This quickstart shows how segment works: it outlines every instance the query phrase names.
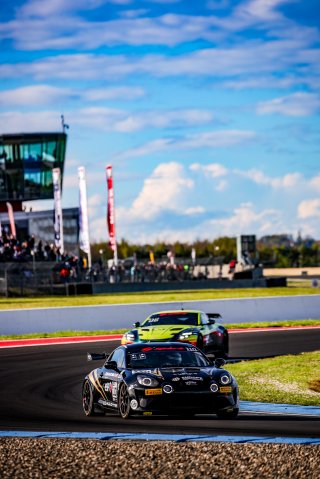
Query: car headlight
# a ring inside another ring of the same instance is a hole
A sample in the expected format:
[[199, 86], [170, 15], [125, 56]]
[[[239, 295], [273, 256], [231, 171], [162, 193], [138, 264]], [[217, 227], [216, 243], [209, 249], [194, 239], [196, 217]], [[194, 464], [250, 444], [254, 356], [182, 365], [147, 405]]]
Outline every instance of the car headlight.
[[129, 333], [131, 332], [127, 333], [126, 334], [125, 336], [128, 341], [135, 341], [136, 337], [137, 336], [133, 333]]
[[178, 339], [181, 340], [186, 340], [190, 338], [190, 336], [193, 336], [197, 334], [197, 330], [195, 330], [191, 328], [192, 329], [187, 329], [183, 331], [178, 335]]
[[137, 378], [138, 383], [146, 387], [156, 387], [159, 385], [159, 381], [156, 379], [149, 376], [138, 375]]
[[187, 339], [191, 336], [193, 335], [192, 331], [186, 331], [188, 332], [183, 332], [179, 335], [179, 339]]
[[221, 384], [226, 385], [230, 384], [232, 381], [231, 376], [227, 374], [222, 374], [219, 379], [219, 380]]
[[214, 382], [213, 381], [210, 385], [210, 390], [215, 393], [219, 390], [219, 386]]

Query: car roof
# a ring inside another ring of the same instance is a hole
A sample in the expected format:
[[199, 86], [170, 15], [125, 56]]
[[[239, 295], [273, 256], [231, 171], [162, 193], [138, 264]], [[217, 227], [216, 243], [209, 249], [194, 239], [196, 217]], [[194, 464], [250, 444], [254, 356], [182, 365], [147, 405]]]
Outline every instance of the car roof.
[[155, 312], [150, 314], [149, 316], [151, 316], [155, 314], [166, 314], [168, 313], [172, 314], [177, 313], [177, 314], [182, 313], [195, 313], [200, 314], [198, 313], [203, 313], [203, 312], [199, 310], [185, 309], [179, 309], [175, 310], [164, 310]]

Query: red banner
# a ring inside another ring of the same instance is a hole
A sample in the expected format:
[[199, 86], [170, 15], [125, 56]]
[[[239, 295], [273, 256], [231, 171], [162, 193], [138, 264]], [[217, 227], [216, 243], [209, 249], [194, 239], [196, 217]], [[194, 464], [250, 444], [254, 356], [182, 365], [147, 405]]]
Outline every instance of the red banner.
[[114, 199], [113, 181], [112, 172], [112, 166], [108, 165], [106, 168], [106, 173], [108, 192], [107, 220], [108, 229], [109, 233], [109, 244], [112, 250], [116, 253], [117, 247], [116, 241], [115, 226], [115, 222]]
[[13, 208], [11, 204], [12, 203], [7, 202], [6, 204], [7, 206], [9, 219], [10, 223], [11, 233], [14, 238], [16, 238], [16, 230], [14, 217]]

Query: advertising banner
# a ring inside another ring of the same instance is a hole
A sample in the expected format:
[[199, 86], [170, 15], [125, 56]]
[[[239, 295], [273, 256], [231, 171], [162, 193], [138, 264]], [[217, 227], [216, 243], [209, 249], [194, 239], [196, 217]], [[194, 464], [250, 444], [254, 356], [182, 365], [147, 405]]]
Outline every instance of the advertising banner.
[[16, 238], [16, 230], [14, 218], [13, 208], [11, 204], [12, 203], [7, 202], [6, 204], [7, 206], [9, 219], [10, 223], [11, 233], [14, 238]]
[[87, 195], [86, 184], [85, 167], [78, 167], [79, 189], [79, 245], [81, 250], [88, 254], [88, 263], [89, 269], [91, 266], [91, 258], [90, 248], [89, 229], [88, 212], [87, 203]]
[[60, 253], [64, 253], [64, 249], [63, 226], [62, 208], [61, 199], [61, 175], [60, 168], [54, 168], [52, 171], [53, 178], [54, 200], [54, 232], [55, 246], [60, 249]]
[[106, 168], [106, 175], [108, 192], [107, 215], [107, 222], [109, 234], [109, 244], [114, 253], [114, 260], [117, 265], [117, 248], [115, 228], [115, 221], [114, 198], [113, 181], [112, 170], [112, 166], [109, 164]]

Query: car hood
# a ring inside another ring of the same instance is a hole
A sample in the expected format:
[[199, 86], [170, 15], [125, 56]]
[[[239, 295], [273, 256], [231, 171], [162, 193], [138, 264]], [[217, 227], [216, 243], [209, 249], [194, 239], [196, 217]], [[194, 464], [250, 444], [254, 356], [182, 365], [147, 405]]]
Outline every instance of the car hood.
[[132, 371], [133, 374], [140, 374], [147, 373], [156, 376], [162, 380], [162, 381], [175, 383], [181, 385], [186, 382], [199, 383], [205, 383], [210, 382], [212, 378], [218, 374], [218, 370], [212, 366], [200, 368], [196, 367], [173, 367], [142, 369], [137, 369]]
[[165, 326], [151, 326], [138, 328], [139, 335], [139, 339], [147, 341], [152, 340], [162, 340], [169, 339], [186, 329], [192, 328], [192, 326], [171, 325]]
[[169, 368], [160, 368], [161, 374], [164, 380], [172, 382], [187, 381], [202, 381], [210, 379], [212, 374], [213, 369], [212, 367], [204, 368], [189, 367], [179, 368], [175, 367]]

